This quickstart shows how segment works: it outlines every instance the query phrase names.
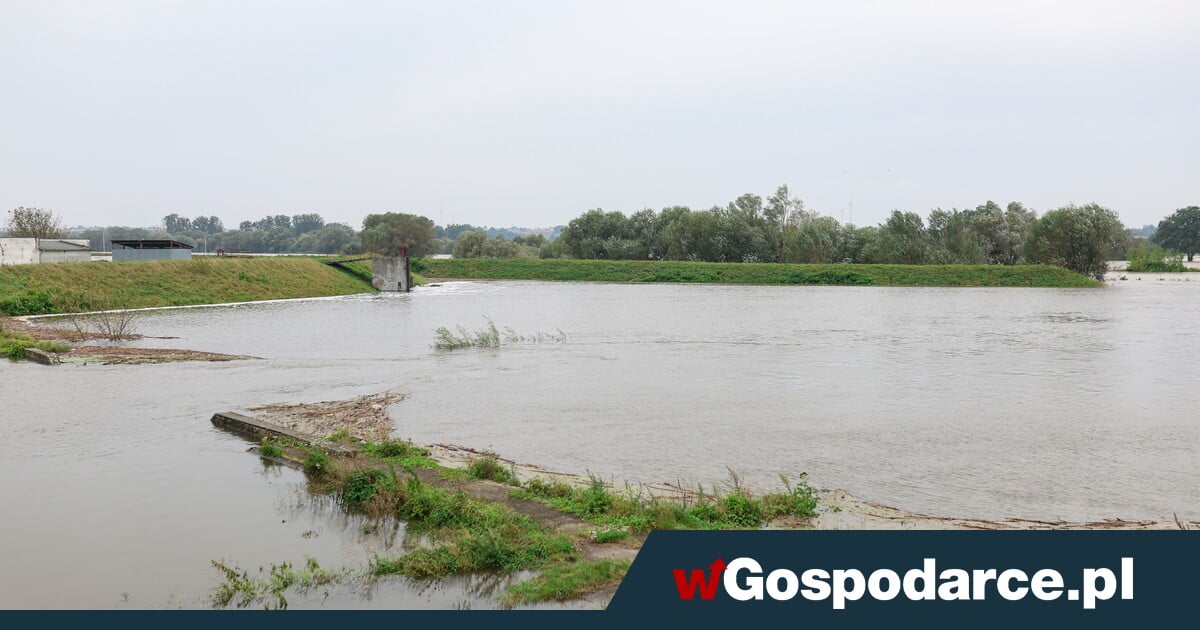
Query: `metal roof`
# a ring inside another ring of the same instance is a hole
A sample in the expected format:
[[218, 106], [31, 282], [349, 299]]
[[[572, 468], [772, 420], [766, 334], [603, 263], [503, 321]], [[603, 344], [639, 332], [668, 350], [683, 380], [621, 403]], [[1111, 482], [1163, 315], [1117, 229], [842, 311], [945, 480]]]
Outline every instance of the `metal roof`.
[[90, 241], [83, 239], [37, 239], [38, 249], [42, 251], [67, 251], [90, 250]]
[[147, 240], [112, 240], [111, 243], [129, 248], [138, 249], [193, 249], [193, 246], [173, 240], [165, 239], [149, 239]]

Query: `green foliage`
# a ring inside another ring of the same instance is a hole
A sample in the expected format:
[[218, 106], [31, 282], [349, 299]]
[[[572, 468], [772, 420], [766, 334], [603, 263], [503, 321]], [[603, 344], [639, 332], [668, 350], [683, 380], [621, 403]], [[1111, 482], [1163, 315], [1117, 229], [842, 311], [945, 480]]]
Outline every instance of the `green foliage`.
[[1183, 254], [1173, 253], [1158, 246], [1144, 243], [1128, 251], [1129, 264], [1127, 270], [1131, 272], [1185, 272], [1189, 269], [1182, 262]]
[[716, 529], [757, 527], [772, 519], [787, 515], [806, 517], [814, 514], [817, 504], [816, 492], [803, 480], [794, 485], [781, 476], [786, 492], [771, 493], [758, 497], [752, 496], [735, 477], [734, 491], [719, 496], [700, 493], [692, 503], [682, 503], [676, 500], [652, 498], [632, 493], [614, 494], [599, 480], [593, 478], [587, 487], [582, 488], [536, 478], [525, 483], [523, 489], [513, 494], [525, 498], [540, 499], [566, 513], [578, 515], [609, 530], [643, 532], [655, 529]]
[[388, 212], [383, 214], [370, 214], [363, 220], [362, 242], [366, 251], [387, 256], [399, 256], [402, 252], [402, 245], [407, 244], [409, 256], [420, 257], [433, 253], [429, 250], [435, 237], [435, 224], [427, 217], [409, 214]]
[[34, 348], [47, 352], [56, 354], [70, 352], [70, 347], [63, 343], [52, 341], [38, 341], [29, 336], [0, 328], [0, 353], [14, 360], [20, 360], [25, 358], [25, 349]]
[[1054, 265], [1063, 267], [1099, 281], [1103, 280], [1108, 268], [1109, 255], [1123, 247], [1126, 239], [1125, 228], [1113, 211], [1094, 204], [1082, 206], [1068, 206], [1048, 212], [1042, 217], [1034, 222], [1030, 230], [1025, 247], [1026, 256], [1033, 263]]
[[259, 454], [264, 457], [278, 458], [282, 456], [284, 452], [280, 444], [268, 438], [262, 441], [259, 447]]
[[504, 467], [500, 462], [497, 455], [489, 452], [471, 461], [467, 468], [468, 476], [475, 479], [486, 479], [512, 485], [519, 485], [517, 478], [510, 469]]
[[392, 464], [406, 468], [419, 467], [427, 468], [436, 467], [436, 463], [429, 457], [429, 450], [403, 440], [395, 439], [377, 443], [367, 443], [362, 446], [363, 451], [373, 457], [385, 460]]
[[763, 511], [761, 502], [747, 495], [738, 492], [734, 492], [724, 496], [720, 503], [720, 512], [724, 520], [738, 527], [757, 527], [763, 523]]
[[1177, 210], [1171, 215], [1160, 222], [1152, 239], [1153, 242], [1165, 248], [1183, 253], [1189, 262], [1193, 260], [1194, 254], [1200, 251], [1200, 206], [1190, 206]]
[[911, 212], [893, 211], [892, 215], [879, 228], [877, 236], [869, 255], [872, 262], [890, 264], [918, 265], [926, 263], [927, 235], [921, 216]]
[[490, 318], [485, 317], [488, 326], [472, 333], [459, 324], [456, 333], [445, 327], [435, 329], [435, 339], [433, 347], [440, 350], [453, 350], [473, 347], [486, 348], [497, 348], [504, 344], [526, 343], [561, 342], [566, 341], [566, 334], [559, 330], [555, 333], [538, 332], [532, 335], [523, 335], [518, 333], [510, 327], [506, 327], [502, 333]]
[[322, 477], [329, 471], [331, 464], [330, 457], [321, 451], [313, 450], [306, 453], [304, 464], [304, 470], [310, 477]]
[[397, 483], [396, 478], [381, 470], [375, 469], [352, 472], [344, 483], [341, 497], [349, 507], [363, 507], [380, 493], [395, 490]]
[[1039, 265], [861, 265], [857, 264], [799, 265], [768, 263], [719, 263], [660, 261], [621, 261], [554, 259], [431, 259], [426, 261], [431, 276], [446, 278], [622, 282], [707, 282], [729, 284], [866, 284], [882, 286], [1007, 286], [1030, 287], [1085, 287], [1098, 286], [1096, 282], [1059, 267]]
[[786, 476], [780, 475], [781, 480], [787, 492], [767, 494], [763, 498], [763, 511], [765, 518], [770, 519], [785, 515], [800, 516], [814, 516], [818, 501], [815, 490], [803, 479], [793, 485]]
[[396, 559], [376, 558], [372, 565], [374, 575], [400, 574], [415, 578], [433, 578], [484, 571], [514, 571], [540, 568], [550, 563], [572, 557], [576, 550], [568, 537], [551, 533], [526, 516], [502, 505], [473, 499], [461, 493], [452, 494], [412, 479], [406, 485], [404, 498], [397, 510], [397, 515], [409, 521], [411, 527], [431, 531], [440, 543], [432, 547], [422, 548]]
[[[15, 265], [0, 267], [0, 315], [23, 315], [66, 313], [78, 306], [90, 311], [102, 307], [138, 308], [222, 303], [353, 294], [374, 291], [369, 284], [340, 272], [309, 257], [227, 258], [204, 257], [191, 260], [112, 263]], [[80, 287], [88, 287], [81, 294]]]
[[237, 608], [260, 606], [265, 609], [284, 610], [288, 608], [286, 592], [290, 590], [304, 591], [331, 583], [344, 573], [326, 570], [312, 557], [306, 559], [305, 567], [300, 570], [289, 563], [271, 564], [265, 576], [261, 567], [258, 576], [251, 577], [247, 571], [213, 559], [212, 564], [223, 576], [223, 581], [212, 594], [211, 601], [215, 608], [224, 608], [232, 604]]
[[605, 529], [593, 532], [591, 539], [595, 542], [601, 544], [607, 544], [627, 539], [630, 533], [623, 529]]
[[629, 561], [611, 560], [598, 561], [584, 561], [554, 565], [547, 568], [534, 578], [509, 587], [501, 599], [502, 606], [510, 607], [523, 604], [532, 604], [549, 601], [568, 601], [580, 598], [618, 585], [630, 567]]
[[525, 246], [523, 238], [520, 244], [515, 240], [509, 240], [500, 235], [489, 239], [485, 231], [465, 232], [459, 236], [453, 247], [453, 256], [457, 258], [515, 258], [519, 257], [532, 258], [537, 256], [538, 248], [531, 245]]

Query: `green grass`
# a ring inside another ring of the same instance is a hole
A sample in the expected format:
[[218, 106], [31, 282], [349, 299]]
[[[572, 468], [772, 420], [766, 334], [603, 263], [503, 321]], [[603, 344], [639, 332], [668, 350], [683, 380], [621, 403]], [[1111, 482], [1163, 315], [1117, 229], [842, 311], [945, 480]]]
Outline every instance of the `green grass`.
[[[695, 500], [689, 503], [639, 495], [635, 493], [613, 493], [601, 480], [595, 479], [586, 487], [577, 487], [558, 482], [549, 482], [536, 477], [512, 494], [522, 498], [541, 500], [565, 513], [576, 515], [609, 531], [624, 530], [641, 533], [657, 529], [712, 529], [755, 528], [781, 516], [810, 516], [815, 513], [817, 498], [814, 490], [804, 481], [794, 484], [781, 475], [785, 491], [755, 496], [740, 486], [739, 480], [734, 476], [734, 491], [724, 494], [700, 492]], [[600, 536], [615, 539], [615, 534], [597, 533], [597, 542], [609, 542], [600, 540]]]
[[376, 576], [398, 574], [414, 578], [431, 579], [454, 575], [492, 571], [508, 572], [538, 568], [574, 558], [576, 550], [569, 537], [551, 532], [528, 517], [500, 504], [474, 499], [460, 492], [454, 493], [412, 479], [401, 489], [396, 514], [408, 522], [413, 530], [427, 533], [438, 543], [430, 547], [423, 547], [397, 558], [375, 558], [371, 571]]
[[520, 485], [513, 472], [501, 464], [496, 454], [488, 452], [481, 457], [471, 461], [467, 469], [468, 477], [475, 479], [486, 479], [510, 485]]
[[38, 341], [26, 335], [0, 329], [0, 353], [14, 360], [20, 360], [25, 358], [25, 349], [30, 348], [35, 348], [52, 353], [64, 353], [70, 351], [70, 347], [62, 343], [51, 341]]
[[396, 439], [377, 443], [367, 443], [362, 445], [363, 452], [378, 460], [385, 462], [395, 467], [408, 468], [414, 467], [433, 468], [437, 467], [437, 463], [430, 458], [430, 454], [428, 450], [405, 441]]
[[548, 567], [537, 576], [531, 579], [508, 587], [506, 592], [501, 598], [502, 606], [511, 607], [522, 604], [530, 604], [548, 601], [568, 601], [609, 588], [617, 586], [628, 570], [630, 565], [629, 561], [607, 560], [556, 564]]
[[998, 265], [852, 265], [848, 264], [802, 265], [766, 263], [713, 263], [670, 261], [619, 261], [552, 259], [424, 259], [421, 266], [427, 276], [437, 278], [630, 282], [665, 282], [782, 285], [942, 286], [1051, 287], [1097, 287], [1099, 283], [1074, 272], [1058, 267], [1039, 265], [1002, 266]]
[[284, 451], [281, 445], [277, 442], [269, 438], [265, 438], [261, 443], [259, 447], [259, 452], [262, 457], [278, 458], [284, 456]]
[[355, 294], [374, 291], [369, 282], [326, 265], [312, 257], [219, 258], [198, 257], [191, 260], [108, 263], [100, 262], [0, 266], [0, 315], [31, 315], [122, 308], [162, 307]]

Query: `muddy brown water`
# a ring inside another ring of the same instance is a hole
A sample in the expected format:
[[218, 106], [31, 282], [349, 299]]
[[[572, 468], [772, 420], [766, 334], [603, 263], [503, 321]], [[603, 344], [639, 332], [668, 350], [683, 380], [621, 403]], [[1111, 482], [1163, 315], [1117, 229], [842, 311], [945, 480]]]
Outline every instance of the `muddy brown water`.
[[[242, 440], [211, 427], [211, 412], [270, 403], [331, 401], [396, 388], [407, 396], [391, 408], [400, 437], [494, 449], [509, 459], [619, 481], [719, 484], [732, 468], [754, 487], [772, 489], [781, 473], [914, 511], [957, 516], [1095, 520], [1110, 518], [1200, 517], [1200, 423], [1196, 421], [1195, 357], [1199, 356], [1200, 279], [1115, 283], [1101, 290], [683, 286], [512, 282], [450, 283], [404, 295], [376, 295], [144, 313], [137, 325], [141, 334], [179, 337], [135, 343], [259, 356], [259, 361], [128, 366], [0, 364], [0, 430], [9, 439], [0, 453], [5, 509], [0, 524], [0, 607], [200, 607], [219, 580], [212, 559], [250, 569], [312, 556], [327, 567], [363, 568], [376, 553], [397, 553], [404, 538], [401, 522], [364, 534], [364, 521], [306, 493], [299, 472], [263, 465]], [[297, 598], [294, 605], [341, 607], [490, 607], [497, 578], [481, 577], [430, 585], [397, 580], [351, 584]], [[567, 342], [442, 352], [431, 347], [436, 326], [483, 327], [485, 316], [522, 334], [563, 330]]]

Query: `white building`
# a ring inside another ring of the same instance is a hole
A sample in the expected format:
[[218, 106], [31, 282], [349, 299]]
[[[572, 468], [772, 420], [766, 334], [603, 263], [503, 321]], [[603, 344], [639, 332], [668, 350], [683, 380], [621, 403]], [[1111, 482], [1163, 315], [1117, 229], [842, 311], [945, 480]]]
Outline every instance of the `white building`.
[[90, 239], [46, 239], [2, 237], [0, 241], [0, 265], [8, 265], [67, 262], [89, 262], [91, 258]]

